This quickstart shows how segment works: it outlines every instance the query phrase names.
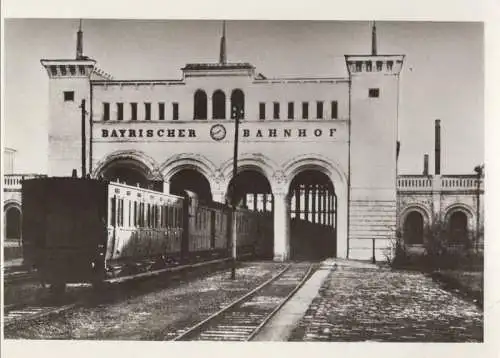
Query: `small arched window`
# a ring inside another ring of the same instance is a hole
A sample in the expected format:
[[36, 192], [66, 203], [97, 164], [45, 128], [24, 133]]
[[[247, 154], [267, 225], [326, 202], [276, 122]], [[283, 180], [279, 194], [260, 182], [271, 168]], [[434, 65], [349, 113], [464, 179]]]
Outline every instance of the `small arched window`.
[[417, 211], [411, 211], [407, 216], [405, 220], [404, 227], [404, 240], [406, 244], [412, 245], [416, 245], [423, 244], [423, 239], [424, 227], [423, 218], [421, 214]]
[[202, 90], [197, 90], [194, 95], [194, 119], [197, 120], [206, 120], [207, 118], [207, 97], [206, 93]]
[[6, 227], [6, 239], [21, 239], [21, 212], [18, 207], [13, 206], [8, 208], [5, 215]]
[[449, 227], [449, 239], [450, 243], [459, 244], [464, 244], [467, 242], [468, 232], [467, 222], [467, 218], [466, 214], [461, 211], [456, 211], [450, 216]]
[[235, 118], [236, 113], [238, 113], [239, 118], [242, 119], [246, 116], [245, 115], [244, 109], [245, 105], [244, 93], [239, 89], [234, 89], [231, 95], [231, 119]]
[[212, 99], [212, 115], [213, 119], [225, 119], [226, 117], [226, 97], [223, 91], [219, 90], [218, 90], [214, 92]]

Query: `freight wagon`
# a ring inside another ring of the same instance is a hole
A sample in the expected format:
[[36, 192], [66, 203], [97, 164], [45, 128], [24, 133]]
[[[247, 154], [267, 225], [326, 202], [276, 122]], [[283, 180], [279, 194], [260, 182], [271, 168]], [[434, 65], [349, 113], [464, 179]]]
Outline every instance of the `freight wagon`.
[[199, 205], [196, 194], [186, 191], [184, 197], [108, 181], [82, 178], [39, 178], [24, 181], [22, 186], [23, 218], [23, 252], [25, 264], [35, 268], [42, 282], [49, 283], [54, 290], [64, 289], [66, 283], [76, 283], [85, 282], [97, 284], [116, 277], [130, 276], [178, 265], [231, 257], [232, 218], [236, 218], [237, 252], [239, 256], [263, 255], [261, 247], [266, 247], [260, 243], [269, 242], [272, 228], [270, 216], [242, 209], [233, 210], [221, 204]]

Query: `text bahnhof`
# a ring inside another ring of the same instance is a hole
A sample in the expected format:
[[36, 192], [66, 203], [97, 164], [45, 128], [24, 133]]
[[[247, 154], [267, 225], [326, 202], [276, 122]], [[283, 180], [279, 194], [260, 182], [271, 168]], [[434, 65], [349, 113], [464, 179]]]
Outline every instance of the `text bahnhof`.
[[[166, 137], [171, 138], [181, 138], [186, 137], [194, 138], [198, 137], [199, 132], [195, 129], [191, 128], [187, 129], [130, 129], [107, 129], [101, 128], [101, 138], [162, 138]], [[299, 129], [296, 128], [292, 129], [241, 129], [239, 134], [243, 137], [260, 138], [284, 138], [307, 137], [320, 137], [324, 136], [333, 137], [337, 130], [336, 128], [320, 129], [321, 128], [311, 129]]]

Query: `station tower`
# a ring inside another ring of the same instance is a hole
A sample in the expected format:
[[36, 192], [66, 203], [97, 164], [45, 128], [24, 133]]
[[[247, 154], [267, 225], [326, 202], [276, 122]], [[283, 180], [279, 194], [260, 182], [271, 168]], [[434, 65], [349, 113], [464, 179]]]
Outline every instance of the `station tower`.
[[377, 251], [389, 246], [389, 239], [394, 238], [396, 225], [396, 199], [398, 136], [398, 118], [399, 76], [404, 60], [404, 55], [382, 55], [377, 53], [377, 38], [375, 22], [372, 26], [371, 55], [345, 55], [350, 81], [350, 121], [349, 138], [350, 142], [349, 167], [349, 227], [348, 256], [353, 257], [366, 256], [366, 250], [371, 249], [375, 240]]
[[[76, 55], [74, 59], [42, 59], [41, 63], [45, 68], [49, 77], [49, 141], [48, 176], [68, 176], [72, 174], [73, 169], [77, 169], [77, 173], [81, 175], [88, 172], [89, 164], [85, 159], [90, 157], [90, 129], [89, 112], [91, 91], [90, 90], [90, 80], [94, 78], [108, 79], [112, 77], [97, 68], [95, 60], [83, 55], [83, 35], [81, 19], [76, 40]], [[85, 113], [82, 119], [82, 100], [85, 100]]]

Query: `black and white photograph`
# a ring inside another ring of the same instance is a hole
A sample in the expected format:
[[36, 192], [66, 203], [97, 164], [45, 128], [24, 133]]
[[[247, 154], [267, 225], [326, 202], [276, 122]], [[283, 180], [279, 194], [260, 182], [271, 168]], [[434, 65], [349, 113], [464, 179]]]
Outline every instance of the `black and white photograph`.
[[20, 345], [43, 341], [111, 343], [191, 342], [414, 343], [485, 343], [485, 282], [485, 255], [490, 241], [484, 226], [489, 221], [487, 184], [490, 167], [485, 151], [485, 22], [378, 19], [323, 19], [155, 18], [71, 16], [53, 17], [3, 17], [2, 121], [3, 143], [2, 338], [6, 344]]

